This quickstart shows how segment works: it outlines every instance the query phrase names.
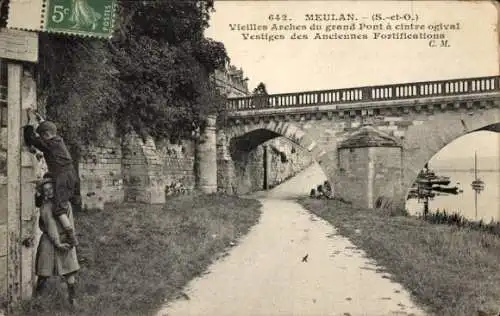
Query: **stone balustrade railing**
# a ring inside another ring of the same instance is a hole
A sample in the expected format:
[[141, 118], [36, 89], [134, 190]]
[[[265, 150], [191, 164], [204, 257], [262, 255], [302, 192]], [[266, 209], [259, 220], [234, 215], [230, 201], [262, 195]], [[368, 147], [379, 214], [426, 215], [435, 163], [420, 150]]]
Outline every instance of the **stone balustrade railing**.
[[442, 96], [472, 94], [487, 92], [500, 91], [500, 76], [492, 76], [488, 77], [482, 77], [435, 81], [396, 84], [390, 85], [328, 90], [304, 92], [232, 98], [228, 98], [227, 109], [230, 111], [240, 111], [260, 109], [281, 108], [287, 108], [333, 104], [339, 105], [353, 103], [405, 99]]

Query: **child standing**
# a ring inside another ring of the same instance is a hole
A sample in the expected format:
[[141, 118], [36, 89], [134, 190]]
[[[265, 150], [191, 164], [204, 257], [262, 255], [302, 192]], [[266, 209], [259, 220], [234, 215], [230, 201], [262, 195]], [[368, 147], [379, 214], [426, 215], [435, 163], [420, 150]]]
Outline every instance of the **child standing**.
[[[75, 308], [76, 284], [76, 280], [75, 275], [80, 268], [77, 256], [76, 249], [61, 240], [60, 236], [61, 230], [61, 225], [59, 225], [53, 215], [54, 203], [53, 205], [54, 191], [53, 180], [49, 178], [44, 178], [39, 184], [39, 188], [43, 199], [40, 211], [39, 227], [42, 232], [37, 250], [35, 269], [36, 274], [38, 278], [35, 295], [38, 296], [47, 285], [47, 280], [53, 276], [63, 276], [67, 284], [69, 303]], [[71, 223], [73, 223], [73, 214], [70, 206], [68, 216]]]
[[42, 120], [35, 131], [41, 136], [37, 137], [34, 130], [34, 126], [28, 125], [24, 127], [24, 137], [25, 141], [28, 146], [33, 146], [43, 153], [47, 164], [48, 170], [54, 179], [55, 188], [54, 207], [53, 212], [55, 217], [60, 223], [64, 229], [70, 245], [74, 246], [78, 245], [75, 234], [67, 214], [70, 206], [70, 201], [74, 196], [78, 181], [71, 156], [62, 138], [57, 133], [57, 129], [55, 124], [49, 121]]

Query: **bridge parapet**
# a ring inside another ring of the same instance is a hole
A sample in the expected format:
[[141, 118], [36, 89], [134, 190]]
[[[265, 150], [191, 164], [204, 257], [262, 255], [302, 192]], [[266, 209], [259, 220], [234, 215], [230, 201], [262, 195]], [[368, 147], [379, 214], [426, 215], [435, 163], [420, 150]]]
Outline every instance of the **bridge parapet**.
[[227, 109], [234, 112], [243, 111], [265, 109], [274, 109], [304, 107], [309, 107], [334, 104], [342, 106], [356, 103], [380, 101], [403, 100], [411, 99], [473, 94], [500, 91], [500, 76], [491, 76], [487, 77], [481, 77], [434, 81], [409, 83], [341, 89], [315, 91], [292, 93], [264, 95], [234, 98], [228, 98]]

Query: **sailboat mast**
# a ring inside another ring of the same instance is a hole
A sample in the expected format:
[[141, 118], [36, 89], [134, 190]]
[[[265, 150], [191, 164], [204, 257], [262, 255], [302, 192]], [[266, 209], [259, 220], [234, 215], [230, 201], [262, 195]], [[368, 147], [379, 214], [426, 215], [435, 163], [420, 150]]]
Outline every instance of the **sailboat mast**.
[[475, 180], [477, 180], [477, 152], [475, 152], [474, 167], [475, 176]]

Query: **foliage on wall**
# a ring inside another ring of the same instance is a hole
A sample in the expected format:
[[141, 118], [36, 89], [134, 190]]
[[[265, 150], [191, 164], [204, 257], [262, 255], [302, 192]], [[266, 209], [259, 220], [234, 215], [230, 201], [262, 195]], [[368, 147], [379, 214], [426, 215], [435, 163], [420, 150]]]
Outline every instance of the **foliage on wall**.
[[[175, 139], [190, 137], [193, 132], [204, 128], [204, 118], [212, 112], [224, 116], [223, 100], [209, 79], [209, 75], [229, 61], [223, 44], [204, 37], [204, 31], [208, 26], [209, 16], [214, 8], [213, 0], [130, 1], [119, 0], [116, 32], [112, 39], [104, 40], [40, 33], [40, 61], [34, 70], [37, 74], [39, 99], [44, 106], [47, 117], [56, 121], [74, 154], [97, 136], [95, 132], [102, 122], [113, 118], [121, 134], [135, 129], [138, 134]], [[1, 21], [5, 27], [8, 1], [3, 0]]]

